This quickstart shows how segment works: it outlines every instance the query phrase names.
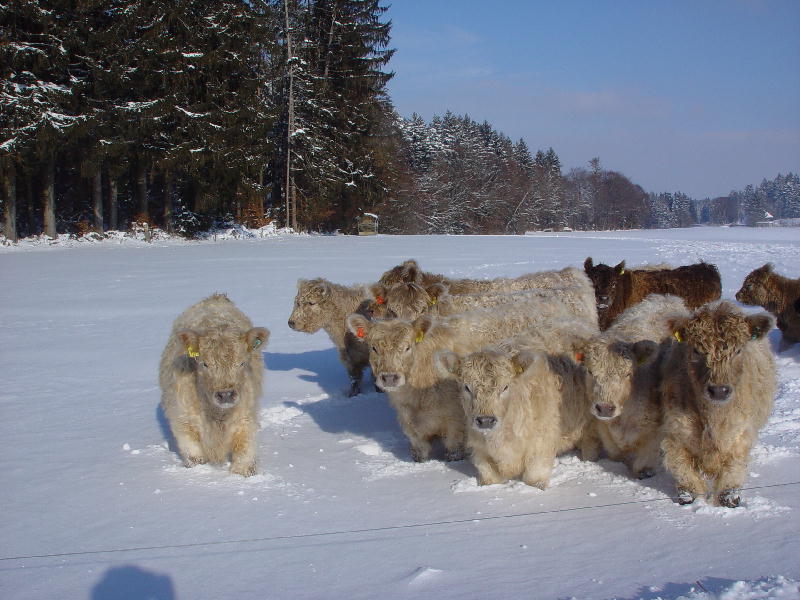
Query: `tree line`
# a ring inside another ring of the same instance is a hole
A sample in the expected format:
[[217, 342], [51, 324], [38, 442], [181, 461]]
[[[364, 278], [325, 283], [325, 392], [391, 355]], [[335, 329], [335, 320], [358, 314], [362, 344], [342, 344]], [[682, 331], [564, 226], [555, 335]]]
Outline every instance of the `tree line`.
[[256, 227], [271, 221], [300, 230], [353, 232], [358, 215], [369, 212], [380, 214], [382, 231], [400, 233], [518, 233], [531, 229], [606, 229], [685, 226], [700, 222], [753, 221], [767, 209], [776, 216], [800, 216], [797, 177], [791, 174], [721, 199], [697, 201], [681, 193], [648, 193], [621, 173], [604, 169], [598, 157], [565, 174], [553, 148], [531, 151], [524, 139], [514, 142], [485, 122], [448, 112], [427, 122], [418, 115], [399, 118], [388, 95], [391, 25], [379, 0], [106, 0], [60, 1], [12, 0], [0, 6], [0, 155], [4, 232], [7, 238], [40, 234], [100, 232], [145, 224], [189, 236], [214, 225], [237, 222]]
[[392, 75], [382, 70], [390, 58], [389, 28], [378, 0], [105, 0], [63, 1], [13, 0], [0, 6], [0, 146], [5, 232], [9, 236], [126, 228], [132, 223], [145, 223], [188, 234], [217, 220], [234, 220], [257, 226], [271, 219], [305, 228], [335, 228], [352, 219], [359, 201], [382, 193], [380, 128], [391, 108], [384, 86]]

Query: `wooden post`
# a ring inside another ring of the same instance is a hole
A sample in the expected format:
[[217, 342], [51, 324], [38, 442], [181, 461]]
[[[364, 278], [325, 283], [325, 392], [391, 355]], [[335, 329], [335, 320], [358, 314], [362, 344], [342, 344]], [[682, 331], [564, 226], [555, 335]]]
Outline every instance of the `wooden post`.
[[7, 160], [3, 174], [3, 187], [5, 196], [4, 213], [4, 236], [12, 242], [18, 242], [17, 223], [17, 202], [16, 179], [16, 167], [12, 160]]
[[97, 165], [92, 176], [92, 188], [93, 210], [93, 222], [94, 230], [98, 233], [103, 233], [104, 228], [103, 217], [102, 179], [100, 165]]
[[43, 208], [44, 234], [52, 238], [57, 238], [55, 210], [55, 195], [54, 191], [55, 169], [55, 160], [52, 154], [48, 154], [45, 158], [43, 178], [42, 197]]

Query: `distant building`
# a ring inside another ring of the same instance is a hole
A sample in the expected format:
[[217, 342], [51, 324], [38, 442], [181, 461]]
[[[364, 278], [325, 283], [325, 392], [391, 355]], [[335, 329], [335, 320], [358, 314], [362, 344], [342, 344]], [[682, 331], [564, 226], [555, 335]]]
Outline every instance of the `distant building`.
[[356, 218], [357, 224], [358, 235], [374, 235], [378, 233], [379, 217], [378, 215], [371, 213], [364, 213]]

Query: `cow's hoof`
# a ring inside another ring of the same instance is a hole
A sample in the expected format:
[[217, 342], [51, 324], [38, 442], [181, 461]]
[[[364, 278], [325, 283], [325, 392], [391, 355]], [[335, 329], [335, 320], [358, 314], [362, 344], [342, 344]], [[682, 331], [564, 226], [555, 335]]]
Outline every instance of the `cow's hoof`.
[[454, 449], [449, 449], [445, 451], [445, 460], [449, 462], [460, 461], [465, 458], [465, 452], [463, 448], [459, 447]]
[[232, 474], [236, 474], [245, 477], [249, 477], [255, 475], [256, 471], [256, 465], [253, 463], [250, 464], [232, 465], [230, 471]]
[[737, 508], [740, 504], [740, 497], [739, 493], [735, 490], [725, 490], [718, 495], [718, 500], [720, 505], [730, 508]]
[[428, 457], [427, 453], [420, 450], [416, 448], [411, 448], [411, 457], [414, 462], [423, 462], [427, 461]]
[[687, 490], [680, 490], [677, 496], [677, 500], [678, 504], [683, 505], [687, 505], [693, 503], [697, 497], [695, 495]]
[[636, 473], [636, 477], [641, 480], [643, 479], [647, 479], [652, 477], [656, 474], [655, 470], [647, 467], [640, 470]]
[[187, 456], [184, 461], [187, 468], [191, 468], [197, 465], [204, 464], [208, 462], [205, 457], [191, 456]]

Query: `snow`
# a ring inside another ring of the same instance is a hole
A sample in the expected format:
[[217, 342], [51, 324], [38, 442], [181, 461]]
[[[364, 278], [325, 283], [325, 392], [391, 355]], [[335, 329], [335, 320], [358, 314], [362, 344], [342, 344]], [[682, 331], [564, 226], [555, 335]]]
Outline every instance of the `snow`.
[[[577, 265], [590, 255], [598, 262], [669, 262], [677, 265], [703, 259], [720, 266], [724, 297], [731, 298], [748, 272], [770, 260], [778, 272], [797, 275], [800, 235], [797, 229], [694, 228], [658, 231], [545, 233], [526, 236], [310, 236], [273, 231], [264, 237], [221, 234], [204, 241], [184, 242], [171, 238], [41, 241], [0, 247], [0, 407], [0, 504], [4, 512], [0, 534], [0, 596], [5, 599], [94, 598], [658, 598], [715, 599], [800, 598], [800, 344], [778, 354], [779, 331], [769, 333], [780, 375], [775, 410], [754, 451], [740, 509], [722, 509], [702, 501], [683, 507], [673, 503], [674, 484], [663, 471], [648, 481], [632, 481], [623, 465], [608, 460], [584, 464], [572, 453], [558, 458], [549, 489], [544, 491], [516, 482], [479, 488], [470, 462], [414, 464], [386, 396], [373, 391], [348, 399], [348, 379], [325, 332], [307, 336], [287, 327], [297, 278], [322, 276], [340, 283], [372, 282], [386, 269], [412, 256], [426, 269], [454, 276], [489, 277]], [[267, 367], [259, 436], [259, 474], [248, 479], [229, 474], [223, 465], [185, 469], [168, 443], [166, 423], [158, 408], [157, 363], [173, 319], [189, 304], [215, 291], [224, 291], [258, 324], [273, 332], [263, 356]]]

